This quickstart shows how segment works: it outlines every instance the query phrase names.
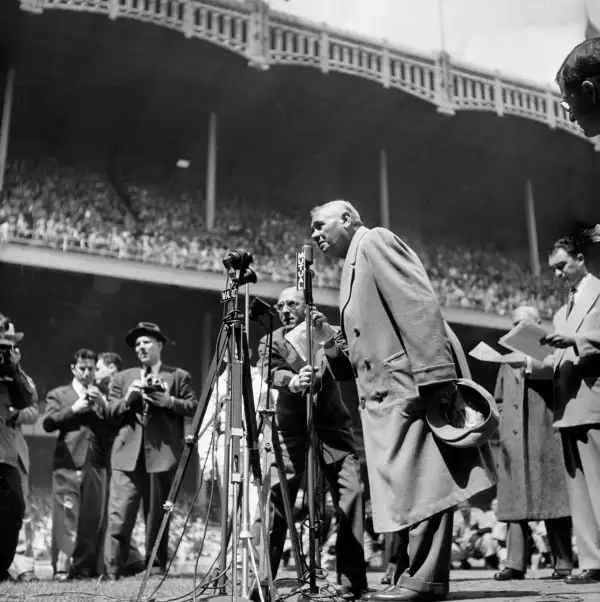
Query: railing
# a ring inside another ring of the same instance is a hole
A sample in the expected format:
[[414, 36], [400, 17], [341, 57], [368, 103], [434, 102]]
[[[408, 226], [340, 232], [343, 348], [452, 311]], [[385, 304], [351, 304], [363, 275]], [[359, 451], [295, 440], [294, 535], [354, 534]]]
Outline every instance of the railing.
[[[21, 9], [40, 15], [44, 10], [59, 9], [103, 14], [111, 19], [130, 18], [177, 30], [189, 38], [197, 38], [213, 43], [245, 57], [251, 66], [264, 70], [277, 65], [296, 65], [317, 67], [323, 72], [335, 71], [365, 78], [381, 84], [386, 88], [394, 88], [434, 104], [439, 112], [451, 115], [458, 110], [477, 110], [494, 111], [499, 116], [510, 115], [531, 119], [585, 138], [580, 128], [571, 122], [560, 104], [560, 97], [552, 90], [451, 61], [446, 52], [431, 56], [421, 55], [383, 42], [296, 18], [282, 12], [270, 11], [262, 0], [20, 0]], [[595, 150], [600, 150], [600, 143], [594, 139]]]

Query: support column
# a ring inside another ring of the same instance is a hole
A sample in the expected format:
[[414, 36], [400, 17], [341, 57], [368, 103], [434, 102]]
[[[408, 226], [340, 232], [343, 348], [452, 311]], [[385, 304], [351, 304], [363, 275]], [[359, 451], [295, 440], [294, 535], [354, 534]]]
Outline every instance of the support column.
[[380, 214], [380, 222], [382, 227], [389, 229], [390, 227], [389, 193], [388, 181], [387, 154], [385, 150], [381, 148], [380, 155]]
[[4, 93], [4, 99], [2, 111], [2, 120], [0, 124], [0, 193], [2, 193], [4, 186], [10, 129], [11, 121], [11, 117], [14, 95], [15, 75], [15, 68], [9, 68], [7, 74]]
[[207, 230], [212, 230], [214, 226], [215, 216], [216, 194], [217, 160], [217, 115], [213, 112], [209, 116], [208, 139], [207, 166], [206, 177], [206, 213], [205, 218]]
[[530, 265], [532, 272], [537, 279], [541, 273], [539, 254], [537, 231], [532, 184], [530, 180], [527, 180], [526, 187], [526, 216], [527, 226], [530, 257]]

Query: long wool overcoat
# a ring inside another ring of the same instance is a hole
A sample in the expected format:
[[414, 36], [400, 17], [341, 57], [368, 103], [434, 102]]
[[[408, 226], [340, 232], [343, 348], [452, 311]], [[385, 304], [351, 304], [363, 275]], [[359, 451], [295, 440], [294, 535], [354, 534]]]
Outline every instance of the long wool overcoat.
[[562, 442], [559, 432], [553, 428], [554, 384], [552, 367], [548, 367], [534, 376], [523, 375], [523, 370], [504, 365], [499, 370], [495, 394], [501, 413], [497, 462], [498, 476], [497, 496], [498, 502], [497, 518], [501, 521], [538, 520], [552, 519], [570, 516]]
[[425, 419], [425, 403], [436, 403], [435, 396], [421, 396], [423, 386], [455, 380], [457, 373], [439, 304], [423, 265], [415, 254], [402, 240], [386, 229], [361, 227], [354, 235], [343, 268], [340, 295], [342, 335], [347, 347], [343, 354], [338, 345], [326, 351], [334, 372], [342, 376], [344, 361], [356, 379], [368, 470], [375, 530], [380, 533], [400, 530], [422, 521], [492, 487], [495, 483], [493, 460], [489, 447], [461, 449], [450, 447], [435, 438]]

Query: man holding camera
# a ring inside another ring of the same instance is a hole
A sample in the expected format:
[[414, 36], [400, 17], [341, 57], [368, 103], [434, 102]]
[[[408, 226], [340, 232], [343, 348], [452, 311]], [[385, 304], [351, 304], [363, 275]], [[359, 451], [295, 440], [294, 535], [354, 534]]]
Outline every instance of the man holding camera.
[[[113, 445], [111, 462], [112, 472], [109, 500], [109, 520], [105, 554], [106, 577], [114, 581], [122, 575], [129, 556], [130, 542], [140, 502], [142, 499], [146, 525], [146, 563], [155, 544], [164, 511], [163, 506], [168, 497], [176, 467], [184, 448], [184, 418], [193, 416], [198, 402], [192, 387], [190, 374], [184, 370], [162, 364], [161, 357], [163, 346], [168, 340], [155, 323], [141, 322], [126, 335], [126, 344], [136, 351], [141, 367], [129, 369], [114, 375], [109, 396], [109, 416], [118, 423], [119, 430]], [[168, 562], [168, 527], [160, 542], [152, 573], [160, 575], [165, 573]]]
[[[324, 474], [331, 485], [333, 497], [338, 510], [339, 524], [336, 546], [336, 560], [339, 583], [347, 587], [358, 599], [367, 588], [366, 569], [363, 544], [363, 506], [359, 464], [352, 429], [352, 420], [342, 398], [338, 384], [328, 369], [325, 355], [322, 349], [315, 354], [315, 388], [317, 399], [314, 414], [315, 430], [322, 447], [322, 462]], [[274, 331], [272, 339], [271, 368], [272, 386], [279, 392], [276, 407], [276, 426], [281, 444], [287, 477], [287, 485], [291, 504], [296, 499], [306, 467], [308, 444], [306, 436], [306, 393], [310, 385], [313, 369], [301, 355], [303, 351], [295, 346], [291, 332], [305, 319], [306, 305], [302, 293], [293, 287], [281, 291], [276, 308], [283, 326]], [[281, 488], [277, 478], [273, 478], [270, 496], [272, 523], [270, 527], [270, 561], [273, 574], [276, 574], [282, 556], [287, 530]], [[269, 365], [269, 350], [265, 337], [260, 341], [258, 365], [266, 372]], [[255, 541], [259, 541], [259, 521], [253, 528]]]
[[74, 355], [71, 365], [73, 379], [70, 384], [54, 389], [48, 393], [42, 425], [46, 432], [59, 432], [54, 455], [52, 479], [53, 483], [53, 512], [51, 562], [54, 572], [54, 580], [61, 581], [90, 578], [97, 574], [97, 553], [102, 539], [103, 494], [106, 484], [106, 468], [108, 433], [106, 421], [106, 401], [95, 384], [96, 353], [89, 349], [80, 349]]
[[11, 320], [0, 313], [0, 581], [11, 580], [8, 570], [14, 558], [25, 510], [25, 503], [20, 471], [20, 461], [18, 447], [17, 419], [20, 411], [34, 404], [34, 391], [29, 380], [20, 367], [19, 356], [12, 341], [6, 337], [12, 326]]

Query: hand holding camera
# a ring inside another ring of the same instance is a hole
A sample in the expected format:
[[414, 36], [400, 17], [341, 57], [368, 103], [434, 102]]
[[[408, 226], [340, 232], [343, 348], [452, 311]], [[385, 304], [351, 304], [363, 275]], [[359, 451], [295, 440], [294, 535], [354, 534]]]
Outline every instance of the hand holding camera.
[[127, 391], [125, 396], [125, 400], [129, 406], [133, 406], [143, 401], [144, 383], [140, 380], [135, 380], [131, 385]]
[[73, 404], [72, 408], [71, 408], [74, 414], [81, 414], [87, 412], [91, 410], [91, 405], [87, 398], [80, 398]]
[[167, 387], [163, 381], [154, 374], [151, 373], [146, 376], [143, 389], [143, 394], [144, 400], [154, 407], [163, 408], [167, 408], [171, 407], [171, 399]]
[[96, 386], [93, 385], [87, 388], [86, 395], [86, 399], [91, 407], [106, 407], [106, 401], [104, 397], [100, 391]]

